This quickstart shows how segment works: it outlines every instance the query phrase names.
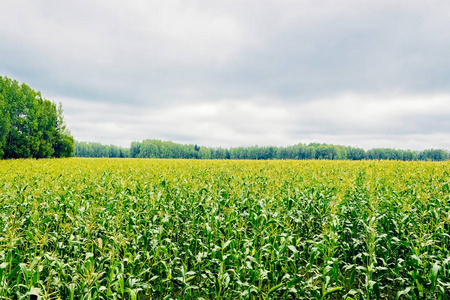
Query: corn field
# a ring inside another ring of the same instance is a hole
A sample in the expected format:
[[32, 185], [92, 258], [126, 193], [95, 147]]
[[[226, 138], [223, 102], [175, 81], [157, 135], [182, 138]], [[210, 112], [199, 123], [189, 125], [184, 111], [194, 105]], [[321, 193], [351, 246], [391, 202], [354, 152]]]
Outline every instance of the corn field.
[[237, 161], [110, 159], [72, 159], [0, 160], [0, 299], [368, 299], [450, 299], [450, 163], [366, 161]]

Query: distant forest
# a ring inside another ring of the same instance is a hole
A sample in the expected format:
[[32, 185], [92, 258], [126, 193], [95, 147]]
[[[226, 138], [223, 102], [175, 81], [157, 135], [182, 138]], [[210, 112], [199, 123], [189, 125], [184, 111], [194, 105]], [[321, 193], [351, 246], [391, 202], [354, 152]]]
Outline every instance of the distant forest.
[[266, 146], [236, 147], [228, 149], [224, 148], [220, 148], [204, 147], [191, 144], [187, 145], [168, 141], [154, 140], [145, 140], [141, 142], [132, 142], [130, 148], [125, 148], [112, 145], [103, 145], [99, 143], [85, 142], [75, 142], [75, 156], [80, 157], [143, 158], [174, 158], [197, 159], [246, 159], [253, 160], [286, 159], [300, 160], [313, 159], [344, 160], [391, 160], [414, 161], [420, 160], [425, 161], [444, 161], [450, 158], [449, 152], [442, 149], [431, 149], [422, 151], [400, 150], [385, 148], [377, 148], [366, 151], [361, 148], [355, 148], [348, 146], [315, 143], [305, 144], [301, 144], [285, 147]]

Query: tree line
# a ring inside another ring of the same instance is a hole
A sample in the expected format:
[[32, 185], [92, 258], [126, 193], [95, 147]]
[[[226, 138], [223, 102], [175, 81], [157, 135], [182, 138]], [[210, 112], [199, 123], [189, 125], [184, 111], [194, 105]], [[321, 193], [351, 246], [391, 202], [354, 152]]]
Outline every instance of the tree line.
[[140, 142], [132, 142], [130, 148], [124, 148], [111, 145], [103, 145], [99, 143], [75, 142], [75, 156], [80, 157], [121, 157], [144, 158], [174, 158], [197, 159], [248, 159], [253, 160], [286, 159], [300, 160], [313, 159], [344, 160], [391, 160], [414, 161], [420, 160], [439, 161], [444, 161], [450, 158], [448, 151], [441, 149], [431, 149], [422, 151], [400, 150], [388, 148], [377, 148], [368, 150], [347, 146], [315, 143], [305, 144], [300, 144], [284, 147], [267, 146], [235, 147], [229, 149], [197, 146], [196, 144], [181, 144], [168, 141], [155, 140], [153, 139]]
[[19, 84], [18, 82], [7, 77], [0, 76], [0, 158], [35, 158], [68, 157], [73, 156], [74, 140], [66, 126], [64, 120], [63, 112], [61, 104], [57, 105], [49, 100], [43, 98], [40, 92], [34, 90], [25, 84]]
[[123, 158], [130, 157], [130, 149], [128, 148], [119, 147], [114, 145], [103, 145], [99, 143], [95, 142], [81, 142], [75, 141], [75, 157], [95, 157], [99, 158], [103, 157], [116, 158]]

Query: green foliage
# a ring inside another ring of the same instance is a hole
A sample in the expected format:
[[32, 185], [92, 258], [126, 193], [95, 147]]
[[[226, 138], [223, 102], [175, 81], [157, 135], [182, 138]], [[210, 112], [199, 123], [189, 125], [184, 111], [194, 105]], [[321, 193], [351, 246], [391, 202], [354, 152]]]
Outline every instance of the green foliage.
[[428, 149], [430, 150], [426, 150], [421, 153], [421, 160], [441, 161], [444, 161], [449, 159], [449, 155], [448, 151], [441, 149], [435, 150], [437, 149]]
[[60, 157], [72, 156], [73, 148], [73, 140], [63, 121], [61, 105], [58, 110], [55, 104], [47, 100], [42, 98], [40, 93], [35, 91], [25, 84], [19, 85], [19, 83], [8, 78], [0, 76], [0, 110], [2, 114], [0, 118], [0, 158], [37, 158]]
[[130, 150], [126, 148], [119, 147], [114, 145], [103, 145], [99, 143], [91, 142], [89, 143], [85, 142], [81, 142], [75, 141], [75, 156], [80, 157], [95, 157], [99, 158], [102, 157], [117, 158], [121, 158], [130, 157]]
[[415, 152], [408, 150], [398, 150], [386, 148], [377, 148], [366, 151], [361, 148], [346, 147], [338, 145], [333, 145], [314, 143], [308, 145], [304, 144], [298, 144], [293, 146], [283, 147], [276, 147], [272, 146], [262, 147], [255, 146], [249, 147], [236, 147], [231, 149], [202, 147], [195, 145], [186, 145], [175, 143], [169, 141], [153, 140], [145, 140], [142, 142], [132, 142], [130, 149], [113, 146], [103, 145], [99, 143], [95, 143], [75, 142], [75, 156], [80, 157], [122, 157], [145, 158], [177, 158], [200, 159], [250, 159], [254, 160], [289, 159], [297, 160], [314, 159], [339, 160], [398, 160], [409, 161], [424, 160], [443, 161], [449, 159], [448, 152], [444, 150], [426, 150], [422, 152]]
[[228, 161], [121, 159], [71, 159], [56, 160], [0, 160], [0, 299], [319, 299], [447, 299], [450, 292], [450, 163], [371, 161]]
[[66, 126], [63, 113], [62, 105], [60, 102], [57, 108], [57, 114], [56, 133], [53, 139], [53, 146], [54, 152], [53, 157], [72, 157], [74, 154], [74, 140]]
[[3, 158], [4, 154], [4, 149], [6, 145], [6, 138], [10, 129], [10, 123], [9, 114], [7, 113], [7, 109], [6, 102], [1, 92], [2, 90], [2, 82], [0, 79], [0, 159]]

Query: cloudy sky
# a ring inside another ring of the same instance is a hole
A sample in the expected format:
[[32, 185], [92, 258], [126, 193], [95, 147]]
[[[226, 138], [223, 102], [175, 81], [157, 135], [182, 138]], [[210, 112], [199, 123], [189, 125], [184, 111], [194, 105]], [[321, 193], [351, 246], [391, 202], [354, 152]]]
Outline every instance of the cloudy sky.
[[366, 148], [391, 147], [402, 149], [450, 148], [450, 23], [450, 1], [428, 1], [297, 0], [228, 0], [130, 1], [108, 0], [47, 1], [39, 0], [1, 0], [0, 5], [0, 75], [11, 77], [41, 91], [46, 99], [63, 103], [67, 124], [76, 140], [128, 146], [130, 142], [153, 138], [209, 146], [288, 145], [315, 142], [341, 144]]

